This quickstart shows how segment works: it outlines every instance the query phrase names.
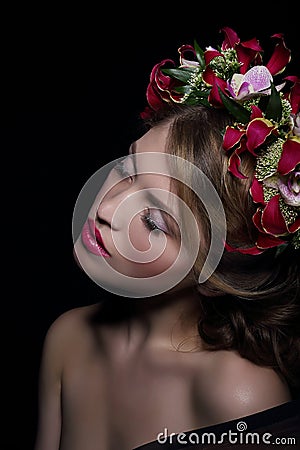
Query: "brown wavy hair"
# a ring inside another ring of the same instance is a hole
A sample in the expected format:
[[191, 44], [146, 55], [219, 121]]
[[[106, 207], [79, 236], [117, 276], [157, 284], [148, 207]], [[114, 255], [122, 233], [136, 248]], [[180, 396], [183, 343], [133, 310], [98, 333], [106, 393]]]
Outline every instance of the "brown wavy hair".
[[[287, 380], [292, 389], [300, 389], [300, 285], [299, 250], [295, 250], [292, 246], [288, 246], [280, 255], [275, 249], [269, 249], [259, 255], [247, 255], [236, 252], [224, 252], [218, 267], [204, 285], [197, 284], [197, 288], [201, 294], [199, 315], [198, 330], [207, 348], [213, 350], [237, 350], [241, 356], [259, 365], [271, 367]], [[152, 127], [166, 121], [171, 122], [168, 143], [168, 151], [189, 161], [199, 167], [214, 185], [223, 204], [227, 222], [227, 241], [231, 246], [246, 247], [253, 246], [257, 235], [257, 231], [252, 221], [252, 216], [256, 208], [252, 200], [249, 190], [255, 167], [255, 160], [252, 154], [243, 154], [241, 170], [248, 178], [243, 180], [233, 176], [228, 170], [228, 159], [222, 147], [223, 136], [226, 126], [231, 123], [231, 118], [224, 110], [199, 106], [177, 105], [172, 104], [158, 111], [155, 116], [147, 120], [146, 125]], [[201, 225], [201, 231], [208, 248], [202, 245], [193, 270], [196, 282], [207, 253], [211, 234], [210, 220], [205, 207], [192, 190], [177, 182], [177, 193], [191, 209]]]

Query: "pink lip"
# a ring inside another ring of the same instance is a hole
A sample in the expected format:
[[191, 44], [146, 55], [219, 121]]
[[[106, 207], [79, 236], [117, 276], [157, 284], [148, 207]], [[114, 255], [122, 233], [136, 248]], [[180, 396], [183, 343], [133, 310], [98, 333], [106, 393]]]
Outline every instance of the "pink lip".
[[89, 218], [85, 223], [82, 230], [81, 234], [81, 238], [84, 245], [88, 251], [98, 256], [108, 257], [111, 255], [107, 251], [105, 247], [99, 230], [95, 226], [95, 221]]

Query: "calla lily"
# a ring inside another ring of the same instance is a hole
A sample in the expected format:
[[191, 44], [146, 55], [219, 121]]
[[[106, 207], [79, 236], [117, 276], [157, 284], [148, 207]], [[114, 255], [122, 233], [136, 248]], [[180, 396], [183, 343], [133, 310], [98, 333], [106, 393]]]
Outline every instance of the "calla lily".
[[229, 252], [237, 252], [242, 254], [257, 255], [262, 253], [264, 251], [256, 246], [249, 248], [238, 248], [230, 246], [228, 243], [225, 243], [225, 249]]
[[262, 212], [261, 221], [263, 229], [268, 233], [276, 237], [285, 236], [292, 232], [297, 231], [300, 227], [300, 217], [298, 217], [294, 220], [292, 224], [288, 225], [287, 224], [280, 209], [280, 205], [279, 201], [280, 197], [280, 194], [273, 196]]
[[259, 203], [263, 205], [266, 205], [264, 198], [263, 184], [257, 180], [258, 179], [254, 176], [250, 189], [250, 193], [255, 203]]
[[288, 174], [293, 171], [300, 162], [300, 137], [294, 135], [294, 137], [285, 141], [282, 147], [283, 148], [282, 153], [280, 160], [278, 164], [278, 170], [277, 168], [279, 174], [284, 175]]
[[296, 115], [299, 114], [300, 104], [300, 78], [299, 78], [295, 76], [287, 76], [289, 77], [285, 77], [285, 80], [291, 81], [293, 84], [289, 92], [286, 97], [287, 97], [291, 105], [292, 110], [292, 114]]
[[[261, 64], [258, 59], [262, 59], [259, 54], [262, 50], [258, 40], [254, 38], [248, 41], [241, 42], [237, 34], [230, 27], [224, 27], [221, 31], [225, 32], [225, 38], [222, 45], [222, 49], [225, 50], [233, 47], [236, 51], [238, 56], [238, 60], [242, 63], [241, 71], [242, 75], [246, 73], [251, 62], [256, 59], [256, 64]], [[289, 62], [291, 57], [291, 51], [286, 47], [283, 34], [275, 34], [271, 37], [280, 40], [276, 45], [273, 53], [269, 61], [266, 65], [267, 68], [272, 75], [276, 75], [281, 73]]]
[[271, 37], [278, 39], [279, 41], [276, 45], [273, 53], [269, 61], [266, 65], [266, 66], [272, 75], [276, 75], [281, 73], [285, 68], [288, 63], [290, 62], [291, 56], [291, 50], [286, 47], [285, 42], [283, 38], [283, 34], [275, 34]]
[[[194, 47], [190, 45], [182, 45], [178, 50], [180, 63], [180, 67], [198, 67], [199, 65], [198, 61], [196, 59], [196, 53]], [[194, 59], [190, 59], [191, 56]]]
[[263, 118], [263, 114], [260, 108], [259, 108], [255, 105], [251, 105], [251, 114], [250, 119], [251, 121], [258, 118]]
[[208, 64], [215, 58], [220, 56], [220, 57], [224, 58], [224, 55], [220, 52], [216, 50], [211, 48], [207, 48], [204, 54], [205, 60], [206, 65], [210, 65]]
[[241, 42], [236, 32], [229, 27], [225, 27], [221, 29], [225, 34], [225, 38], [222, 44], [222, 50], [227, 50], [231, 48], [235, 49], [237, 53], [238, 59], [241, 63], [241, 67], [240, 72], [245, 75], [251, 62], [257, 58], [262, 50], [258, 40], [254, 38], [248, 41]]
[[266, 233], [259, 233], [258, 236], [256, 243], [257, 248], [262, 250], [260, 251], [266, 250], [270, 248], [276, 247], [278, 246], [287, 243], [284, 240]]
[[[162, 68], [171, 66], [175, 67], [174, 61], [170, 59], [166, 59], [161, 62], [155, 65], [152, 70], [150, 76], [150, 82], [147, 88], [146, 95], [147, 100], [149, 105], [151, 109], [156, 111], [161, 107], [164, 102], [168, 102], [172, 101], [179, 102], [182, 96], [175, 92], [175, 87], [181, 84], [169, 76], [164, 74], [162, 71]], [[150, 110], [146, 110], [144, 113], [143, 118], [146, 118], [147, 113]]]
[[229, 158], [228, 163], [228, 171], [232, 173], [235, 177], [242, 179], [246, 179], [247, 178], [240, 170], [241, 161], [240, 154], [242, 154], [245, 150], [245, 148], [244, 141], [241, 141], [241, 145], [233, 152]]
[[253, 222], [258, 230], [258, 237], [256, 243], [257, 247], [260, 249], [266, 249], [270, 248], [275, 247], [284, 243], [285, 241], [281, 238], [273, 235], [266, 232], [262, 225], [262, 209], [260, 208], [259, 207], [253, 216]]
[[236, 127], [227, 126], [225, 132], [223, 140], [223, 147], [225, 151], [231, 150], [234, 147], [240, 142], [241, 138], [245, 135], [245, 131], [240, 129], [234, 128]]
[[287, 225], [281, 212], [279, 203], [280, 195], [278, 194], [273, 196], [262, 211], [261, 221], [263, 229], [269, 234], [275, 236], [280, 236], [285, 235], [289, 232]]
[[217, 77], [215, 77], [208, 98], [209, 103], [213, 106], [217, 107], [221, 107], [224, 105], [220, 96], [219, 89], [223, 92], [225, 91], [226, 87], [226, 82], [223, 80]]
[[247, 140], [247, 148], [251, 153], [255, 155], [254, 149], [255, 150], [264, 143], [266, 139], [272, 132], [275, 128], [271, 121], [261, 118], [254, 118], [248, 125], [246, 130]]
[[[249, 152], [256, 161], [255, 171], [250, 190], [253, 201], [257, 206], [257, 210], [252, 219], [257, 231], [257, 238], [254, 246], [247, 248], [234, 248], [225, 243], [227, 251], [238, 251], [242, 253], [256, 255], [267, 249], [292, 242], [296, 249], [299, 243], [300, 216], [299, 212], [300, 202], [300, 78], [296, 76], [287, 76], [275, 84], [274, 77], [282, 73], [291, 58], [291, 51], [286, 47], [283, 34], [275, 34], [271, 37], [276, 40], [275, 48], [268, 62], [263, 64], [263, 51], [258, 40], [254, 38], [243, 42], [234, 30], [228, 27], [220, 29], [225, 34], [221, 47], [208, 46], [204, 52], [195, 41], [194, 46], [182, 45], [179, 49], [179, 66], [170, 59], [166, 59], [155, 65], [151, 73], [146, 93], [148, 105], [140, 116], [147, 118], [165, 103], [181, 103], [226, 109], [232, 119], [231, 125], [227, 125], [223, 138], [223, 148], [228, 158], [228, 170], [232, 176], [241, 179], [247, 178], [242, 172], [242, 160], [244, 152]], [[279, 92], [291, 82], [290, 90]]]
[[222, 50], [225, 50], [233, 48], [240, 44], [240, 39], [235, 31], [229, 27], [224, 27], [219, 31], [223, 31], [225, 35], [225, 37], [222, 44]]

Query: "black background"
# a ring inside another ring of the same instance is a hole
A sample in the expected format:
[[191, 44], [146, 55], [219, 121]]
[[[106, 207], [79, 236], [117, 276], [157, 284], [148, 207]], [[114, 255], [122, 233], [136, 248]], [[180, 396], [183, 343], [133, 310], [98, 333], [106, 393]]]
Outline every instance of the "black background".
[[1, 117], [2, 219], [3, 290], [2, 295], [2, 372], [5, 378], [2, 384], [3, 398], [2, 406], [5, 418], [0, 445], [3, 450], [29, 450], [33, 448], [36, 424], [37, 388], [38, 371], [43, 340], [48, 327], [58, 315], [70, 308], [95, 303], [103, 293], [79, 270], [72, 257], [72, 214], [77, 197], [84, 184], [97, 169], [113, 159], [126, 154], [130, 143], [135, 139], [139, 113], [145, 106], [145, 92], [152, 66], [164, 58], [177, 58], [177, 48], [184, 43], [192, 43], [195, 37], [202, 48], [211, 45], [221, 44], [224, 35], [218, 31], [225, 25], [235, 29], [242, 40], [258, 38], [267, 55], [271, 54], [275, 43], [269, 36], [280, 31], [285, 34], [287, 46], [292, 49], [292, 61], [289, 66], [289, 74], [300, 74], [300, 49], [297, 31], [297, 11], [271, 11], [256, 4], [234, 6], [227, 3], [228, 9], [210, 5], [196, 5], [147, 4], [134, 7], [104, 6], [99, 12], [96, 7], [28, 6], [19, 6], [17, 11], [2, 11], [1, 43]]

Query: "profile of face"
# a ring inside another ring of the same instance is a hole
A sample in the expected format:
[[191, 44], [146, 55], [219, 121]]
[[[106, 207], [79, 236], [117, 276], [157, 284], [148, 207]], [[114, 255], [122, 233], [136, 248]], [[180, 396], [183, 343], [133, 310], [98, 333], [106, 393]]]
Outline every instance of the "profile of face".
[[[93, 281], [110, 291], [124, 296], [137, 297], [147, 297], [165, 292], [186, 281], [196, 259], [200, 242], [199, 225], [188, 206], [179, 197], [171, 175], [172, 157], [166, 150], [169, 125], [165, 124], [151, 129], [131, 146], [128, 157], [119, 159], [113, 165], [94, 200], [80, 234], [75, 241], [74, 246], [75, 255], [80, 265]], [[189, 228], [188, 233], [182, 229], [183, 217]], [[193, 241], [191, 246], [191, 235]]]

